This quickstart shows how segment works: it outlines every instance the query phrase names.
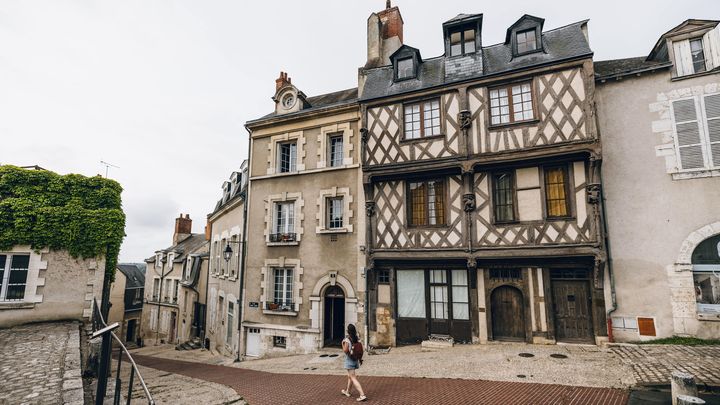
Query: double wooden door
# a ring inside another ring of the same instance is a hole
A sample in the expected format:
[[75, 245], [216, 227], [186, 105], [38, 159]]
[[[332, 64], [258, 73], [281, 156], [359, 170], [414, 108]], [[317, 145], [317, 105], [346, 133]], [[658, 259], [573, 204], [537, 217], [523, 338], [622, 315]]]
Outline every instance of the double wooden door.
[[593, 335], [591, 309], [591, 301], [589, 283], [587, 280], [552, 280], [552, 286], [555, 324], [557, 340], [561, 341], [576, 342], [593, 342]]

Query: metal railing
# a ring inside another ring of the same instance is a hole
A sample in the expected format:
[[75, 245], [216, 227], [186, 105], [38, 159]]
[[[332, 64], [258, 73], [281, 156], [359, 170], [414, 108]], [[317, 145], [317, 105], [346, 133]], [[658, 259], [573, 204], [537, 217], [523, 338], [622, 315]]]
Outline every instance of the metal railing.
[[274, 243], [291, 242], [295, 242], [296, 240], [296, 233], [274, 233], [269, 236], [270, 242]]
[[146, 384], [139, 371], [135, 362], [126, 347], [113, 331], [118, 326], [117, 322], [107, 326], [97, 303], [94, 299], [92, 302], [92, 322], [93, 338], [102, 336], [102, 341], [101, 352], [99, 357], [97, 390], [95, 400], [96, 405], [103, 404], [106, 396], [107, 385], [112, 358], [112, 341], [115, 340], [119, 346], [117, 367], [115, 378], [115, 385], [113, 405], [119, 405], [120, 401], [122, 386], [122, 381], [120, 376], [123, 357], [123, 353], [126, 355], [131, 366], [128, 384], [126, 403], [127, 405], [131, 404], [132, 392], [135, 376], [135, 374], [145, 394], [149, 405], [156, 405], [148, 389]]

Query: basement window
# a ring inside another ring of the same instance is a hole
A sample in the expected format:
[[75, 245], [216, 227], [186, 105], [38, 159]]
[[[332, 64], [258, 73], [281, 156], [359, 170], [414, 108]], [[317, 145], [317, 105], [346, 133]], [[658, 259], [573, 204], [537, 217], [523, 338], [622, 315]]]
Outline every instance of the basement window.
[[273, 347], [284, 348], [286, 348], [286, 337], [282, 336], [273, 336]]

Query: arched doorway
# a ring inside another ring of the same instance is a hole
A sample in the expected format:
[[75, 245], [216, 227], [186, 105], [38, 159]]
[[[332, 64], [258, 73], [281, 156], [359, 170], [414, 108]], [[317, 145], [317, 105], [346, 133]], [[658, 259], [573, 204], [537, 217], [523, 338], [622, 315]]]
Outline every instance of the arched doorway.
[[514, 287], [508, 286], [501, 286], [493, 290], [491, 297], [491, 312], [493, 340], [506, 340], [521, 341], [525, 340], [525, 324], [523, 298], [520, 290]]
[[331, 286], [326, 289], [324, 297], [324, 346], [339, 346], [344, 338], [345, 312], [345, 296], [343, 290], [337, 286]]
[[691, 261], [693, 268], [693, 283], [698, 313], [705, 314], [703, 313], [714, 314], [720, 312], [720, 233], [703, 241], [694, 249], [691, 257]]

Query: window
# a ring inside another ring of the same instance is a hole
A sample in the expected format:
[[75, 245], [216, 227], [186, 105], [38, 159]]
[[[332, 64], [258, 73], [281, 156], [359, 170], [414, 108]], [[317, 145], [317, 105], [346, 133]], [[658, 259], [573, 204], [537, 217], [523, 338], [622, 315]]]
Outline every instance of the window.
[[296, 170], [297, 150], [297, 146], [295, 142], [287, 142], [278, 144], [277, 158], [278, 158], [278, 172], [282, 173], [295, 172]]
[[396, 272], [397, 286], [398, 318], [425, 318], [426, 314], [425, 301], [425, 285], [424, 270], [401, 270]]
[[569, 216], [569, 211], [567, 195], [568, 183], [567, 169], [564, 165], [558, 167], [548, 167], [544, 168], [545, 180], [546, 208], [547, 210], [547, 218], [565, 217]]
[[476, 52], [475, 29], [466, 29], [460, 31], [452, 32], [450, 35], [450, 56], [455, 56], [474, 53]]
[[445, 225], [445, 211], [444, 202], [445, 198], [444, 181], [439, 179], [419, 182], [410, 182], [409, 189], [410, 200], [409, 204], [410, 212], [410, 226], [426, 226]]
[[495, 220], [497, 222], [511, 222], [515, 220], [514, 200], [515, 198], [515, 186], [514, 173], [510, 171], [493, 174], [493, 197]]
[[25, 295], [25, 289], [27, 281], [27, 276], [29, 269], [29, 255], [0, 255], [0, 301], [20, 301], [24, 299]]
[[234, 302], [228, 301], [227, 317], [226, 332], [226, 342], [228, 345], [232, 345], [232, 340], [234, 321]]
[[407, 58], [403, 59], [399, 59], [397, 62], [397, 79], [406, 79], [415, 77], [414, 69], [414, 65], [413, 58]]
[[695, 73], [700, 73], [706, 71], [706, 62], [703, 47], [703, 40], [700, 38], [696, 39], [690, 40], [690, 50], [694, 72]]
[[430, 270], [430, 299], [431, 319], [449, 319], [449, 313], [448, 302], [449, 302], [447, 280], [445, 270]]
[[707, 313], [716, 314], [720, 313], [720, 235], [716, 235], [701, 242], [695, 249], [692, 254], [692, 258], [694, 287], [698, 313]]
[[274, 232], [271, 236], [271, 242], [291, 242], [295, 240], [294, 227], [294, 202], [284, 202], [275, 204]]
[[343, 228], [343, 209], [344, 201], [342, 196], [337, 198], [327, 198], [327, 208], [328, 220], [327, 218], [328, 229], [339, 229]]
[[390, 282], [390, 271], [387, 269], [379, 269], [377, 275], [377, 279], [378, 283], [383, 284], [389, 284]]
[[218, 243], [216, 240], [213, 244], [212, 250], [213, 254], [212, 265], [212, 273], [217, 275], [219, 271], [219, 252]]
[[159, 302], [160, 300], [160, 279], [156, 277], [153, 281], [152, 298], [153, 301]]
[[536, 32], [535, 28], [519, 32], [516, 34], [517, 46], [517, 54], [522, 54], [533, 51], [537, 49]]
[[[720, 94], [714, 94], [673, 101], [672, 108], [675, 127], [677, 154], [680, 170], [690, 170], [716, 168], [720, 167]], [[707, 122], [703, 122], [703, 110]]]
[[282, 348], [286, 348], [286, 337], [282, 336], [273, 336], [273, 346], [276, 347]]
[[133, 305], [136, 305], [142, 303], [144, 290], [141, 288], [140, 288], [135, 289], [135, 290], [132, 302]]
[[491, 125], [499, 125], [530, 120], [534, 119], [534, 114], [532, 97], [531, 82], [519, 84], [490, 90], [491, 114]]
[[329, 138], [329, 159], [331, 167], [339, 167], [343, 165], [344, 156], [343, 155], [343, 135], [334, 135]]
[[452, 315], [453, 319], [462, 320], [469, 320], [469, 305], [468, 274], [467, 270], [451, 270], [452, 286]]
[[173, 303], [177, 303], [178, 302], [178, 298], [179, 280], [177, 279], [173, 280], [172, 279], [173, 285], [173, 290], [172, 301]]
[[268, 309], [275, 310], [288, 310], [292, 309], [293, 299], [293, 268], [274, 268], [274, 283], [273, 302]]
[[521, 281], [521, 273], [519, 269], [491, 269], [489, 277], [494, 280], [511, 281]]
[[404, 130], [405, 139], [417, 139], [423, 137], [436, 136], [441, 134], [440, 127], [440, 103], [438, 98], [417, 103], [405, 105], [404, 110], [404, 121], [405, 125]]

